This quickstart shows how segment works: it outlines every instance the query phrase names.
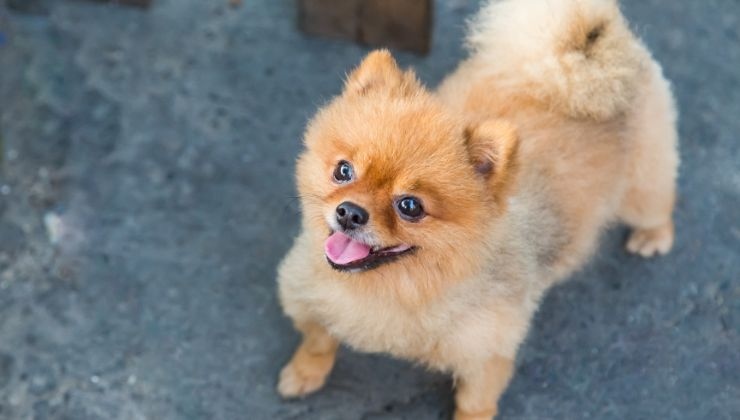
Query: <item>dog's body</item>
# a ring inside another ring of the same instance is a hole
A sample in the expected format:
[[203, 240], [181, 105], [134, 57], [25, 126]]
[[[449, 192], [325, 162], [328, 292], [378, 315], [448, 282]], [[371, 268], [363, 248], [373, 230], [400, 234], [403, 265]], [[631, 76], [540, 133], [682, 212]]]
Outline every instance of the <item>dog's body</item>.
[[[426, 91], [410, 72], [402, 73], [387, 52], [373, 52], [349, 78], [344, 94], [320, 111], [306, 132], [306, 150], [299, 160], [297, 177], [304, 211], [303, 229], [279, 270], [280, 298], [285, 310], [305, 339], [281, 374], [278, 390], [285, 396], [300, 396], [321, 388], [333, 364], [339, 339], [360, 351], [389, 353], [453, 373], [457, 381], [457, 419], [490, 418], [497, 412], [497, 402], [513, 371], [513, 361], [541, 297], [549, 287], [581, 266], [596, 247], [600, 231], [618, 219], [634, 227], [626, 248], [645, 257], [669, 251], [673, 238], [672, 212], [677, 165], [675, 112], [667, 81], [643, 45], [629, 31], [613, 1], [607, 0], [508, 0], [492, 2], [481, 12], [471, 31], [472, 56], [442, 83], [435, 95]], [[413, 207], [423, 205], [422, 215], [413, 214]], [[345, 218], [345, 203], [352, 221]]]

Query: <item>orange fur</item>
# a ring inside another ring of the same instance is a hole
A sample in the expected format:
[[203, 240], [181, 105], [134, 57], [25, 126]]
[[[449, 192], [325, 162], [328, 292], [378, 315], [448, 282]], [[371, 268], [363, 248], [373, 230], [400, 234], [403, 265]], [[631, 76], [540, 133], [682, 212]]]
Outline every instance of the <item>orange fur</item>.
[[[470, 32], [471, 56], [432, 93], [420, 84], [412, 71], [402, 71], [387, 51], [372, 52], [348, 78], [344, 92], [317, 113], [305, 132], [305, 150], [299, 158], [296, 178], [302, 201], [302, 230], [278, 271], [280, 303], [304, 336], [303, 343], [281, 375], [279, 390], [286, 397], [312, 392], [324, 383], [335, 357], [337, 339], [361, 351], [388, 353], [454, 374], [458, 384], [456, 418], [491, 418], [497, 411], [497, 402], [513, 371], [513, 362], [539, 301], [548, 288], [580, 267], [595, 249], [600, 232], [613, 221], [622, 220], [636, 228], [627, 250], [646, 256], [669, 251], [673, 237], [672, 213], [677, 165], [675, 113], [668, 85], [649, 53], [627, 27], [613, 0], [500, 0], [484, 8]], [[362, 233], [384, 247], [411, 243], [417, 251], [371, 270], [352, 273], [334, 271], [326, 261], [323, 248], [337, 204], [349, 200], [365, 208], [371, 216]], [[415, 223], [400, 218], [393, 207], [395, 199], [408, 193], [421, 198], [427, 216]], [[346, 185], [332, 182], [333, 169], [342, 159], [353, 164], [356, 179]]]

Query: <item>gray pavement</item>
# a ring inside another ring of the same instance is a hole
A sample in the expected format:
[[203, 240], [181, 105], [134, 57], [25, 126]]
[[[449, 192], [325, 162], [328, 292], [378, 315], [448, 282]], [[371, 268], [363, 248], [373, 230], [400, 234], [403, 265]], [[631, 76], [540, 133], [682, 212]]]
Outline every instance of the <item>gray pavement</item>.
[[[246, 0], [234, 10], [223, 0], [157, 0], [150, 11], [72, 0], [38, 1], [21, 14], [0, 5], [0, 130], [4, 145], [0, 184], [0, 419], [446, 419], [452, 411], [451, 380], [410, 364], [343, 349], [325, 390], [300, 402], [282, 402], [274, 391], [275, 377], [299, 340], [275, 300], [275, 267], [298, 229], [298, 206], [294, 198], [293, 169], [304, 124], [317, 107], [340, 90], [342, 77], [368, 50], [345, 42], [305, 37], [296, 31], [293, 0]], [[620, 248], [626, 232], [619, 226], [609, 231], [594, 262], [548, 295], [519, 356], [516, 376], [501, 402], [501, 419], [740, 419], [740, 32], [740, 4], [735, 0], [624, 0], [624, 10], [672, 79], [680, 107], [681, 169], [676, 248], [669, 256], [648, 262], [628, 255]], [[398, 54], [402, 64], [416, 66], [422, 79], [433, 86], [465, 55], [460, 45], [464, 20], [478, 7], [475, 0], [438, 0], [432, 53], [426, 57]]]

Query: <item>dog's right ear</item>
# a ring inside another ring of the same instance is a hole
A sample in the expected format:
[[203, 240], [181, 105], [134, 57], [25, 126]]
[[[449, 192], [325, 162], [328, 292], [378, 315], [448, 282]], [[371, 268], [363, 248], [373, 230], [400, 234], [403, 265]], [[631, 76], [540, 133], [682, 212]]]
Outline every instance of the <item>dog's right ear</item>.
[[507, 121], [499, 119], [493, 119], [470, 125], [465, 130], [464, 134], [470, 160], [477, 174], [485, 179], [491, 189], [496, 200], [501, 202], [507, 195], [513, 185], [517, 169], [516, 158], [519, 142], [519, 138], [515, 127]]
[[383, 49], [374, 51], [368, 54], [358, 67], [346, 79], [344, 94], [361, 96], [375, 92], [380, 92], [391, 94], [406, 95], [421, 87], [415, 75], [412, 71], [403, 72], [398, 65], [388, 50]]

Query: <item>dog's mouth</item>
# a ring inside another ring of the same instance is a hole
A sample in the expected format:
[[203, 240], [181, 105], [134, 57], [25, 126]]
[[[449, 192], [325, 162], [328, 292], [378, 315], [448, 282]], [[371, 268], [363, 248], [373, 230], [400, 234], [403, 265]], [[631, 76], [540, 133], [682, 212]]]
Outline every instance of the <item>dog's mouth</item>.
[[340, 271], [363, 271], [372, 269], [384, 264], [392, 262], [404, 255], [410, 254], [416, 249], [412, 246], [404, 244], [382, 248], [374, 247], [352, 238], [341, 232], [333, 232], [327, 239], [325, 243], [325, 252], [327, 260], [332, 267]]

